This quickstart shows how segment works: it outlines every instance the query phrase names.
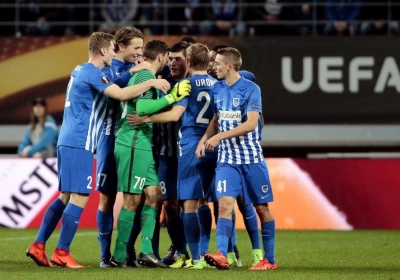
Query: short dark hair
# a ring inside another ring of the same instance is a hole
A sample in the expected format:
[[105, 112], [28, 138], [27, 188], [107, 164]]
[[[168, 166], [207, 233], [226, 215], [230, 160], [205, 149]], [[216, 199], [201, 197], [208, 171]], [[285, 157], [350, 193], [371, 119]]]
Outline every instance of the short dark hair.
[[152, 61], [154, 61], [160, 53], [161, 54], [166, 55], [168, 47], [168, 46], [165, 42], [158, 40], [152, 40], [148, 42], [147, 42], [145, 46], [144, 47], [143, 56], [149, 60]]
[[45, 99], [41, 97], [36, 97], [38, 98], [34, 98], [32, 101], [32, 106], [38, 105], [39, 104], [44, 106], [48, 105], [47, 104]]
[[224, 44], [218, 44], [214, 46], [213, 46], [211, 50], [212, 51], [216, 52], [220, 49], [230, 47], [230, 45]]
[[188, 36], [184, 36], [180, 41], [184, 41], [188, 43], [194, 44], [197, 43], [196, 39], [195, 39], [192, 37]]
[[185, 41], [180, 41], [174, 44], [169, 47], [168, 46], [168, 51], [171, 52], [181, 52], [186, 50], [186, 48], [188, 48], [191, 44]]

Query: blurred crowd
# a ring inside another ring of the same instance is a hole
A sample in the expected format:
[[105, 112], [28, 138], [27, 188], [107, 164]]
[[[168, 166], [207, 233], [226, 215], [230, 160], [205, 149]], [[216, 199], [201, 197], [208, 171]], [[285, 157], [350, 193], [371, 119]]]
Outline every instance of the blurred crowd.
[[400, 15], [400, 0], [200, 0], [183, 0], [179, 1], [153, 0], [20, 0], [13, 1], [7, 0], [0, 0], [2, 15], [0, 22], [0, 35], [60, 35], [87, 35], [94, 31], [100, 31], [113, 32], [121, 27], [133, 25], [143, 30], [146, 35], [154, 35], [167, 34], [251, 36], [258, 35], [299, 35], [304, 36], [321, 35], [396, 35], [400, 33], [399, 27]]

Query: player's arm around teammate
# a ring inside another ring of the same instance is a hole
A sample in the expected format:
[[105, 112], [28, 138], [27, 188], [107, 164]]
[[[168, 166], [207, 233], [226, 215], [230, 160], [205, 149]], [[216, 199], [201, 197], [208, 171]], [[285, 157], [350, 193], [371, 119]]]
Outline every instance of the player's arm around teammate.
[[121, 101], [125, 101], [136, 97], [147, 91], [152, 88], [154, 88], [164, 91], [162, 92], [167, 92], [170, 88], [169, 82], [163, 79], [151, 79], [139, 84], [128, 86], [124, 88], [120, 88], [118, 85], [114, 84], [110, 86], [104, 90], [104, 94], [114, 99]]

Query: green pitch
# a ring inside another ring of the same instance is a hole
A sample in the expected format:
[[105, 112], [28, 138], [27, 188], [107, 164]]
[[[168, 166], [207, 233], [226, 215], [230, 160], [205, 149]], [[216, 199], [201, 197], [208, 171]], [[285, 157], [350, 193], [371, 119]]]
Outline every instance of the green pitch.
[[[245, 231], [238, 231], [238, 244], [244, 268], [232, 268], [227, 271], [220, 271], [212, 268], [199, 271], [188, 270], [158, 269], [143, 268], [137, 269], [130, 268], [122, 269], [104, 269], [98, 267], [98, 252], [97, 233], [92, 230], [79, 230], [72, 245], [72, 252], [78, 262], [86, 266], [84, 270], [76, 270], [57, 268], [42, 268], [37, 266], [25, 256], [25, 250], [34, 239], [36, 235], [37, 230], [18, 230], [0, 229], [0, 279], [4, 280], [19, 279], [33, 279], [44, 280], [48, 279], [89, 280], [105, 279], [110, 280], [122, 279], [157, 280], [165, 279], [182, 280], [189, 280], [193, 279], [210, 280], [238, 279], [242, 280], [265, 279], [387, 279], [400, 279], [400, 231], [352, 231], [348, 232], [328, 231], [278, 231], [276, 235], [276, 255], [278, 263], [278, 271], [248, 271], [247, 267], [251, 264], [251, 249], [249, 239]], [[166, 229], [162, 229], [160, 247], [161, 256], [165, 254], [169, 246]], [[56, 231], [47, 244], [47, 253], [49, 258], [56, 245], [59, 231]], [[213, 232], [210, 247], [210, 252], [216, 252], [215, 235]], [[135, 247], [140, 248], [139, 244]]]

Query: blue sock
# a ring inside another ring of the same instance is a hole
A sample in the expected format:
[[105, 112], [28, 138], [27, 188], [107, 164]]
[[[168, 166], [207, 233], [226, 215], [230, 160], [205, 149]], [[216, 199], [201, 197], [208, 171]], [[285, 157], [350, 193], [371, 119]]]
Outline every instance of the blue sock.
[[100, 244], [100, 260], [104, 258], [109, 259], [111, 256], [110, 248], [113, 228], [113, 213], [104, 212], [98, 209], [97, 213], [97, 217], [96, 217], [98, 228], [99, 233], [98, 240]]
[[160, 219], [162, 207], [160, 206], [158, 209], [157, 213], [155, 226], [152, 241], [152, 247], [154, 255], [158, 258], [161, 259], [159, 254], [159, 250], [160, 232]]
[[81, 214], [84, 209], [74, 204], [68, 203], [64, 211], [62, 218], [62, 222], [61, 231], [57, 248], [62, 249], [66, 251], [70, 251], [70, 245], [74, 237], [78, 227]]
[[228, 248], [228, 252], [234, 252], [233, 247], [236, 246], [237, 241], [236, 238], [236, 214], [234, 210], [232, 212], [232, 231], [230, 239], [229, 237]]
[[168, 233], [173, 244], [179, 255], [180, 254], [186, 254], [188, 253], [186, 247], [186, 241], [183, 222], [181, 217], [179, 214], [176, 218], [171, 221], [168, 221], [167, 226]]
[[139, 206], [136, 212], [136, 213], [131, 231], [128, 241], [126, 244], [126, 248], [129, 250], [133, 250], [136, 241], [141, 231], [141, 214], [143, 206]]
[[260, 249], [260, 239], [258, 225], [258, 220], [256, 212], [253, 205], [251, 204], [250, 204], [245, 206], [243, 213], [244, 223], [252, 244], [252, 249]]
[[199, 217], [201, 230], [200, 243], [200, 251], [202, 256], [208, 253], [210, 239], [212, 223], [212, 217], [210, 208], [208, 205], [204, 205], [198, 208], [198, 215]]
[[200, 257], [200, 225], [198, 213], [184, 213], [183, 215], [184, 233], [185, 231], [186, 240], [188, 244], [190, 251], [191, 251], [192, 259], [199, 259]]
[[273, 220], [269, 222], [265, 222], [261, 223], [262, 233], [262, 240], [265, 253], [265, 257], [270, 262], [268, 263], [274, 264], [275, 262], [275, 254], [274, 256], [275, 250], [275, 220]]
[[233, 238], [229, 238], [227, 250], [228, 253], [233, 252], [232, 239]]
[[232, 220], [227, 219], [223, 218], [218, 218], [217, 226], [216, 231], [216, 236], [218, 251], [227, 256], [228, 243], [232, 233]]
[[51, 203], [47, 210], [46, 210], [35, 241], [37, 242], [46, 243], [46, 242], [53, 232], [57, 225], [63, 214], [63, 212], [66, 206], [58, 197], [56, 200]]

